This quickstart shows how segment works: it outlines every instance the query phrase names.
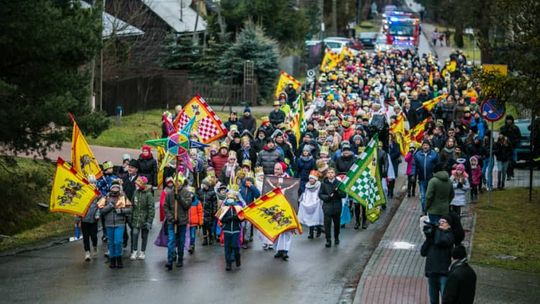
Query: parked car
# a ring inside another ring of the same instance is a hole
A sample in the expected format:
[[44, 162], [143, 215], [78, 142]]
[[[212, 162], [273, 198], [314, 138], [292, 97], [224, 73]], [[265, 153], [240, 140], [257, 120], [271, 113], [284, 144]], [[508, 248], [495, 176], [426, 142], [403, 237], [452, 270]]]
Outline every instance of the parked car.
[[344, 49], [342, 48], [346, 47], [350, 49], [352, 53], [356, 55], [359, 51], [363, 49], [362, 43], [354, 39], [352, 39], [344, 37], [328, 37], [323, 40], [324, 42], [325, 47], [330, 49], [330, 50], [335, 53], [339, 53]]
[[371, 49], [375, 48], [375, 44], [377, 39], [377, 32], [363, 32], [358, 35], [358, 39], [362, 44], [365, 49]]
[[530, 140], [531, 132], [530, 128], [531, 124], [531, 119], [516, 119], [514, 123], [519, 129], [521, 134], [521, 138], [517, 145], [516, 149], [517, 157], [517, 161], [523, 161], [528, 162], [530, 159]]

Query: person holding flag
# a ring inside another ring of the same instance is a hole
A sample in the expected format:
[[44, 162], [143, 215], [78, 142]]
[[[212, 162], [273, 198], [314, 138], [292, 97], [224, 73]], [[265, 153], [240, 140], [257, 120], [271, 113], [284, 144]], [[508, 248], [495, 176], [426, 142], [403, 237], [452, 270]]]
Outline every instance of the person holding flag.
[[240, 235], [241, 225], [243, 218], [240, 213], [241, 209], [238, 197], [235, 191], [229, 191], [223, 205], [216, 215], [221, 222], [222, 229], [224, 236], [224, 248], [226, 267], [226, 271], [232, 271], [232, 263], [235, 262], [237, 267], [241, 267], [240, 240]]

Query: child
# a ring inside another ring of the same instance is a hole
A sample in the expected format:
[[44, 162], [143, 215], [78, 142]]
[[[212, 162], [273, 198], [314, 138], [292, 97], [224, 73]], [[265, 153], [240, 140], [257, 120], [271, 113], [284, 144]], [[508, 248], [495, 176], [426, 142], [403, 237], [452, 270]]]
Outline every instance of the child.
[[[196, 231], [198, 227], [203, 225], [203, 208], [202, 204], [198, 198], [194, 197], [189, 210], [189, 219], [190, 241], [190, 245], [188, 251], [190, 254], [194, 254], [195, 247]], [[188, 191], [193, 194], [195, 193], [195, 187], [188, 187]]]
[[309, 232], [308, 239], [313, 239], [314, 230], [317, 229], [317, 237], [320, 237], [323, 223], [324, 215], [322, 209], [322, 202], [318, 196], [318, 193], [321, 186], [321, 183], [318, 178], [318, 171], [312, 170], [309, 175], [309, 180], [305, 187], [305, 192], [301, 194], [298, 216], [300, 223], [309, 227]]
[[237, 267], [241, 267], [240, 252], [240, 238], [241, 222], [243, 221], [243, 217], [239, 215], [242, 209], [239, 205], [238, 197], [234, 191], [229, 191], [223, 206], [218, 212], [217, 216], [221, 223], [224, 236], [224, 246], [226, 266], [226, 271], [230, 271], [232, 268], [232, 262], [235, 261]]
[[461, 217], [461, 207], [465, 206], [466, 202], [466, 197], [467, 191], [471, 188], [468, 179], [468, 175], [465, 171], [465, 166], [462, 164], [458, 164], [454, 170], [452, 170], [452, 175], [449, 180], [451, 181], [454, 189], [454, 197], [450, 204], [450, 209], [455, 212]]
[[201, 183], [201, 188], [198, 190], [197, 195], [199, 200], [202, 204], [203, 210], [203, 236], [204, 238], [202, 246], [212, 245], [214, 240], [214, 231], [213, 229], [214, 215], [217, 211], [217, 199], [216, 194], [211, 186], [211, 182], [208, 178], [204, 178]]
[[405, 158], [407, 165], [406, 173], [408, 178], [407, 191], [407, 196], [410, 197], [414, 197], [415, 195], [416, 181], [416, 176], [412, 174], [412, 167], [414, 162], [415, 144], [411, 142], [410, 147], [410, 148]]
[[[151, 230], [155, 212], [153, 195], [152, 194], [152, 186], [148, 184], [148, 179], [144, 176], [140, 176], [135, 180], [136, 188], [133, 201], [131, 221], [132, 229], [132, 233], [131, 237], [132, 241], [130, 260], [134, 260], [138, 259], [143, 260], [145, 259], [145, 253], [149, 232]], [[137, 254], [138, 246], [139, 234], [141, 234], [141, 249]]]
[[478, 158], [477, 156], [473, 156], [470, 158], [471, 174], [470, 182], [471, 186], [471, 191], [470, 195], [471, 201], [476, 201], [478, 198], [478, 193], [481, 186], [482, 176], [482, 168], [480, 164], [479, 163]]
[[[80, 224], [82, 232], [83, 237], [83, 241], [85, 253], [85, 261], [90, 261], [92, 257], [95, 258], [97, 257], [97, 243], [98, 223], [100, 216], [97, 207], [97, 201], [100, 199], [98, 198], [91, 203], [85, 216], [79, 218], [81, 222]], [[92, 241], [93, 250], [91, 255], [90, 251], [90, 240]]]

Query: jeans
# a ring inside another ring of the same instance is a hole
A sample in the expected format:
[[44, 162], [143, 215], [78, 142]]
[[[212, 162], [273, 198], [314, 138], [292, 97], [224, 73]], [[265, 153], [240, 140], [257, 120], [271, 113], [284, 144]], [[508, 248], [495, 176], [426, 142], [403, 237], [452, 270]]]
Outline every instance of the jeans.
[[227, 264], [229, 264], [236, 260], [236, 258], [240, 256], [240, 249], [239, 245], [240, 239], [240, 232], [230, 233], [225, 232], [224, 235], [224, 242], [225, 260]]
[[420, 200], [422, 211], [422, 212], [426, 212], [426, 194], [428, 183], [429, 180], [420, 180], [418, 181], [419, 185]]
[[416, 176], [412, 175], [408, 175], [407, 192], [409, 195], [414, 196], [416, 191]]
[[190, 246], [195, 246], [196, 236], [196, 234], [197, 226], [193, 226], [189, 228], [190, 230]]
[[447, 278], [447, 276], [438, 274], [431, 274], [428, 278], [428, 290], [431, 304], [439, 304], [439, 296], [443, 296]]
[[498, 180], [498, 188], [504, 188], [504, 183], [506, 179], [508, 167], [511, 161], [497, 161], [497, 165], [498, 175], [497, 174]]
[[91, 239], [93, 247], [97, 249], [97, 242], [98, 224], [97, 222], [93, 223], [91, 223], [81, 222], [81, 228], [83, 236], [83, 240], [84, 248], [85, 251], [90, 251], [90, 239]]
[[482, 173], [485, 178], [486, 188], [490, 191], [492, 190], [493, 186], [493, 174], [494, 160], [493, 158], [489, 159], [489, 158], [484, 161], [484, 165], [482, 168]]
[[141, 251], [145, 252], [146, 248], [148, 239], [149, 230], [148, 230], [144, 228], [137, 228], [133, 227], [132, 230], [132, 252], [133, 252], [137, 251], [138, 247], [139, 234], [141, 234], [142, 243], [141, 246]]
[[168, 264], [172, 264], [174, 255], [175, 248], [177, 249], [178, 259], [181, 260], [183, 259], [186, 233], [187, 225], [178, 225], [176, 233], [174, 231], [174, 224], [168, 224], [168, 243], [167, 245], [168, 249], [167, 256], [168, 260]]
[[440, 219], [441, 219], [441, 215], [429, 214], [428, 215], [430, 223], [434, 224], [438, 224]]
[[109, 251], [109, 255], [111, 258], [116, 257], [120, 257], [122, 254], [122, 246], [124, 230], [124, 225], [120, 225], [122, 226], [112, 227], [106, 227], [107, 229], [108, 245]]

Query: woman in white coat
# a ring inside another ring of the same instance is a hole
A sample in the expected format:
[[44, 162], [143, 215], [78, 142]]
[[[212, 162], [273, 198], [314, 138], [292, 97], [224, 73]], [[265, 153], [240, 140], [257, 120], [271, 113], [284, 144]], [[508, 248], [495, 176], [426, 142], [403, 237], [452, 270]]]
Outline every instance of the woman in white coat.
[[298, 214], [298, 218], [301, 224], [309, 227], [309, 232], [308, 239], [313, 239], [315, 229], [317, 232], [316, 236], [320, 238], [324, 217], [322, 206], [322, 202], [318, 195], [319, 190], [321, 186], [321, 183], [318, 179], [318, 171], [312, 170], [309, 175], [309, 180], [306, 184], [304, 193], [301, 195]]

